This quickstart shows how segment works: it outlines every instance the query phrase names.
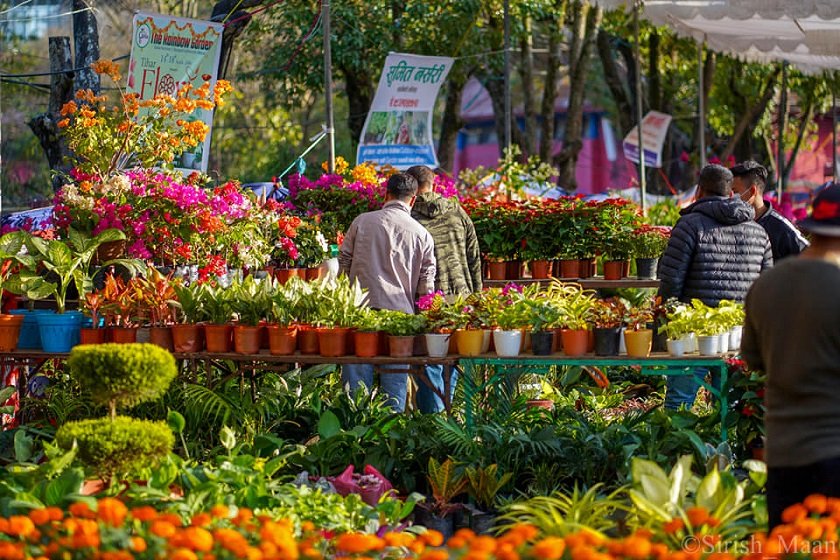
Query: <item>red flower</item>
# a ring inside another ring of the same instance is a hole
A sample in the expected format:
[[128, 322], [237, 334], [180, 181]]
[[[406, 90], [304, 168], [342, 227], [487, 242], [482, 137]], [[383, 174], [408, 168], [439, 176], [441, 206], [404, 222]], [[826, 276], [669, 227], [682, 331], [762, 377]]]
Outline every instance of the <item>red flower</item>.
[[840, 203], [831, 202], [826, 200], [822, 200], [814, 207], [812, 217], [817, 220], [823, 220], [837, 218], [840, 214]]

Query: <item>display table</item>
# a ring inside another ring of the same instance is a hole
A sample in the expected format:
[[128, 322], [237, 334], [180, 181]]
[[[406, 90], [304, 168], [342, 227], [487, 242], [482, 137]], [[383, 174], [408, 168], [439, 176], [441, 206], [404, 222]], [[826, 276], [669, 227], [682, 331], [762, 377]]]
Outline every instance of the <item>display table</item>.
[[512, 283], [523, 285], [538, 283], [545, 285], [550, 284], [553, 280], [557, 280], [563, 283], [572, 283], [581, 285], [585, 289], [652, 288], [658, 288], [660, 283], [659, 279], [648, 279], [624, 278], [617, 280], [606, 280], [602, 277], [597, 276], [583, 279], [559, 278], [538, 279], [526, 278], [522, 278], [514, 280], [503, 280], [483, 279], [483, 285], [490, 287], [502, 287], [507, 284]]
[[[685, 376], [694, 374], [696, 368], [705, 368], [719, 375], [720, 387], [727, 387], [727, 377], [726, 356], [697, 356], [674, 357], [664, 353], [655, 353], [645, 358], [623, 356], [605, 357], [590, 354], [578, 357], [570, 357], [560, 354], [541, 356], [522, 354], [516, 357], [505, 358], [489, 354], [473, 357], [459, 357], [459, 364], [463, 371], [465, 427], [468, 433], [472, 433], [474, 426], [474, 399], [479, 392], [492, 388], [510, 375], [520, 375], [526, 373], [546, 373], [551, 366], [594, 366], [598, 367], [633, 366], [640, 366], [643, 375]], [[704, 379], [700, 383], [720, 401], [721, 441], [727, 441], [726, 418], [728, 414], [728, 400], [726, 392], [710, 385]]]

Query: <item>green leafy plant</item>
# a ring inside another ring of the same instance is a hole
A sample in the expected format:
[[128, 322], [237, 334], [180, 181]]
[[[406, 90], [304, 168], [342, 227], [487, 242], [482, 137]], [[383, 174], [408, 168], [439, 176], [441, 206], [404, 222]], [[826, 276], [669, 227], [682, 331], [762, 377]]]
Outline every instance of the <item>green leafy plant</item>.
[[214, 286], [208, 283], [200, 284], [198, 291], [198, 297], [204, 310], [204, 315], [209, 324], [222, 325], [229, 323], [233, 316], [233, 311], [231, 303], [233, 292], [227, 288], [220, 285]]
[[443, 517], [453, 512], [459, 506], [453, 502], [454, 498], [465, 492], [468, 482], [466, 477], [456, 474], [455, 465], [451, 458], [447, 458], [443, 463], [439, 463], [434, 457], [429, 457], [427, 481], [432, 492], [432, 503], [418, 505], [439, 516]]
[[550, 296], [560, 309], [560, 322], [565, 328], [579, 330], [588, 330], [591, 322], [596, 300], [595, 293], [590, 290], [584, 290], [579, 284], [564, 283], [554, 278], [548, 292]]
[[608, 298], [595, 300], [595, 304], [593, 308], [593, 323], [596, 328], [613, 328], [620, 327], [623, 323], [627, 309], [623, 302], [618, 298]]
[[366, 308], [357, 315], [353, 326], [357, 331], [368, 332], [376, 332], [381, 330], [383, 322], [382, 312], [377, 310]]
[[562, 315], [561, 309], [555, 302], [545, 299], [529, 299], [526, 300], [527, 310], [527, 323], [531, 328], [532, 332], [540, 332], [552, 328], [557, 325]]
[[230, 286], [231, 293], [230, 304], [233, 310], [237, 313], [240, 324], [251, 326], [256, 326], [268, 316], [273, 304], [272, 300], [273, 290], [271, 280], [256, 280], [253, 275], [249, 275], [240, 282]]
[[496, 510], [497, 500], [500, 490], [505, 487], [512, 477], [513, 473], [498, 474], [498, 464], [493, 464], [486, 467], [467, 467], [465, 470], [465, 475], [468, 481], [467, 492], [484, 511], [491, 512]]
[[391, 336], [414, 336], [423, 333], [426, 324], [424, 315], [413, 314], [392, 310], [380, 310], [380, 330]]
[[175, 295], [175, 298], [169, 301], [168, 304], [176, 310], [175, 315], [176, 317], [180, 314], [178, 321], [182, 323], [198, 324], [206, 318], [206, 314], [203, 301], [201, 296], [202, 290], [201, 284], [193, 283], [189, 285], [185, 285], [181, 282], [175, 282], [171, 285]]
[[668, 244], [670, 237], [670, 233], [667, 228], [647, 226], [643, 226], [633, 232], [631, 240], [632, 244], [632, 254], [637, 258], [658, 258], [663, 254]]

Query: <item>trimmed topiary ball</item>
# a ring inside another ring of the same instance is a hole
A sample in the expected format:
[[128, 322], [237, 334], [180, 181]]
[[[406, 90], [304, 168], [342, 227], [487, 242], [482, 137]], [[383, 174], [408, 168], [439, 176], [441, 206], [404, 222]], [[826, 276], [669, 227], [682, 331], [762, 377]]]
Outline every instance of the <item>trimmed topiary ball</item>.
[[104, 344], [76, 346], [72, 350], [68, 359], [71, 374], [89, 392], [96, 403], [116, 407], [131, 407], [141, 403], [157, 399], [165, 392], [177, 373], [175, 358], [166, 350], [154, 344]]
[[104, 479], [109, 479], [116, 475], [128, 475], [158, 462], [172, 451], [174, 443], [174, 435], [166, 423], [141, 420], [128, 417], [119, 416], [114, 419], [104, 418], [68, 422], [56, 431], [55, 441], [60, 447], [67, 450], [71, 449], [74, 439], [78, 445], [78, 459]]

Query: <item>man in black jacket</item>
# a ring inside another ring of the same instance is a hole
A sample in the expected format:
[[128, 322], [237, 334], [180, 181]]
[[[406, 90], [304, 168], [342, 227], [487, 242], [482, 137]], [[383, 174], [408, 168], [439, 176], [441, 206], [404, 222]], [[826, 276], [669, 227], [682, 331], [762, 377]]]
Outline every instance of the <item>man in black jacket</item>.
[[[733, 174], [720, 165], [708, 165], [701, 170], [695, 202], [681, 211], [681, 217], [673, 228], [666, 251], [660, 260], [658, 274], [660, 281], [659, 295], [664, 299], [674, 298], [687, 303], [696, 298], [711, 306], [716, 306], [723, 299], [743, 302], [749, 288], [763, 270], [771, 267], [773, 262], [770, 241], [764, 229], [754, 221], [754, 209], [739, 197], [732, 197]], [[668, 377], [665, 407], [671, 409], [693, 405], [699, 383], [696, 376]], [[698, 370], [697, 375], [704, 375], [706, 370]]]
[[807, 241], [793, 224], [777, 212], [769, 202], [765, 201], [763, 196], [768, 174], [766, 169], [756, 161], [748, 160], [735, 166], [730, 169], [734, 177], [732, 188], [734, 194], [753, 206], [757, 223], [763, 227], [767, 233], [771, 243], [774, 264], [778, 264], [780, 260], [788, 256], [797, 255], [809, 245]]

